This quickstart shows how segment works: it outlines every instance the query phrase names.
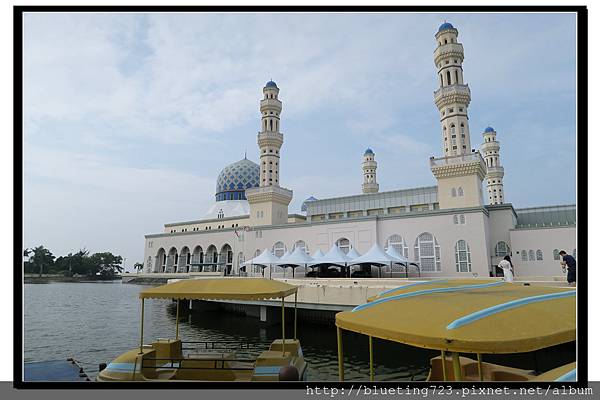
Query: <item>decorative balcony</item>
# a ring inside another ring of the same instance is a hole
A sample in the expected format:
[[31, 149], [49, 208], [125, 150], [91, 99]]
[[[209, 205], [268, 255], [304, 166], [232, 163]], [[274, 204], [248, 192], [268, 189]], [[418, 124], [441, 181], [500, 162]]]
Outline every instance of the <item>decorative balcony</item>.
[[462, 44], [458, 43], [449, 43], [437, 47], [434, 51], [434, 61], [437, 67], [441, 60], [447, 56], [454, 57], [460, 57], [461, 63], [464, 57], [464, 49]]
[[467, 84], [455, 84], [451, 85], [442, 87], [434, 92], [434, 97], [437, 98], [441, 96], [449, 95], [454, 94], [461, 94], [470, 96], [470, 90]]
[[432, 172], [436, 178], [473, 174], [475, 173], [479, 175], [482, 180], [485, 176], [487, 171], [486, 165], [480, 153], [478, 152], [471, 153], [454, 156], [436, 158], [430, 157], [430, 165]]

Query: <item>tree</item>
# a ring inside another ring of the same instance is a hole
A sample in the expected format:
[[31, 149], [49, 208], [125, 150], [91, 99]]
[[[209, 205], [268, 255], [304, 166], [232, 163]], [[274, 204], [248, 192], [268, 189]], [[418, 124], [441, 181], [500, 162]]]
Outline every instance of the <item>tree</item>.
[[140, 271], [144, 268], [144, 264], [139, 262], [136, 262], [133, 266], [134, 270]]
[[95, 275], [99, 273], [102, 277], [106, 278], [113, 277], [118, 272], [122, 272], [123, 268], [121, 264], [123, 260], [121, 256], [115, 255], [109, 252], [104, 252], [102, 253], [97, 253], [93, 254], [90, 258], [92, 269], [89, 271]]
[[55, 257], [50, 251], [42, 246], [34, 247], [29, 254], [33, 253], [29, 259], [29, 265], [33, 271], [38, 271], [39, 275], [42, 276], [44, 270], [48, 272], [51, 266], [53, 265]]

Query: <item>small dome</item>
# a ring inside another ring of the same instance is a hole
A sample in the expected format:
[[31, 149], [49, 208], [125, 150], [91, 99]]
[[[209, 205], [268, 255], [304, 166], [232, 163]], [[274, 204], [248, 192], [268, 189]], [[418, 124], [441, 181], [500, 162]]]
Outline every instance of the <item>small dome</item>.
[[367, 148], [364, 154], [364, 155], [373, 154], [374, 154], [373, 150], [371, 148]]
[[275, 82], [271, 80], [270, 80], [266, 83], [265, 87], [270, 88], [277, 88], [277, 86]]
[[258, 187], [260, 179], [260, 169], [259, 165], [245, 158], [227, 166], [221, 171], [217, 179], [216, 192], [216, 201], [231, 200], [246, 200], [245, 193], [245, 189]]
[[311, 196], [305, 200], [302, 204], [301, 208], [301, 212], [307, 212], [307, 203], [312, 201], [316, 201], [317, 199], [315, 197]]
[[489, 126], [487, 127], [486, 127], [484, 131], [485, 133], [489, 132], [493, 132], [495, 131], [493, 127]]
[[450, 23], [446, 22], [439, 26], [438, 32], [440, 32], [444, 30], [453, 29], [454, 29], [453, 25]]

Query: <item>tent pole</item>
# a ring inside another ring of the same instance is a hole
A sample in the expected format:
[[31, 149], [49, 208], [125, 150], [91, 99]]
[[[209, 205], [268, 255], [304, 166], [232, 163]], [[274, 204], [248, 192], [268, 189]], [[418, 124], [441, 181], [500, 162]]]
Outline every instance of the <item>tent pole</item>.
[[405, 265], [405, 271], [406, 279], [408, 279], [408, 272], [409, 264], [408, 261]]
[[482, 361], [482, 357], [480, 353], [477, 353], [478, 370], [479, 380], [482, 381], [483, 381], [483, 376]]
[[139, 354], [143, 354], [143, 338], [144, 318], [144, 300], [142, 297], [141, 302], [141, 321], [140, 340], [140, 345]]
[[298, 339], [297, 338], [297, 291], [295, 292], [294, 305], [294, 340]]
[[459, 357], [459, 353], [457, 352], [452, 352], [452, 361], [454, 377], [454, 381], [462, 381], [462, 374], [460, 362]]
[[344, 376], [343, 355], [342, 330], [339, 327], [336, 327], [337, 331], [338, 359], [338, 365], [339, 381], [342, 382], [344, 381]]
[[446, 363], [446, 354], [445, 350], [441, 350], [442, 366], [442, 371], [443, 381], [447, 381]]
[[284, 297], [282, 297], [282, 357], [285, 353], [285, 312]]
[[369, 335], [369, 355], [370, 375], [370, 381], [374, 381], [374, 377], [373, 358], [373, 343], [372, 336]]
[[174, 339], [178, 340], [179, 338], [179, 319], [180, 303], [180, 299], [177, 299], [176, 318], [176, 338]]

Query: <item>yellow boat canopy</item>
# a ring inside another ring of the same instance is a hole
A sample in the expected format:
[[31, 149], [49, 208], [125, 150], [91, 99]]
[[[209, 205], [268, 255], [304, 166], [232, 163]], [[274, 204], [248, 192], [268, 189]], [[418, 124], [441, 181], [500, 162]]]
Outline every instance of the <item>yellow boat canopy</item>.
[[297, 286], [291, 285], [283, 282], [261, 278], [220, 278], [218, 279], [188, 279], [144, 290], [139, 295], [140, 299], [153, 298], [185, 299], [194, 300], [259, 300], [286, 297], [297, 292]]
[[527, 286], [500, 281], [499, 280], [455, 280], [431, 281], [408, 285], [387, 291], [350, 311], [336, 314], [336, 324], [339, 328], [383, 339], [402, 343], [417, 347], [455, 352], [476, 353], [517, 353], [531, 351], [576, 340], [576, 307], [575, 290], [537, 286]]

